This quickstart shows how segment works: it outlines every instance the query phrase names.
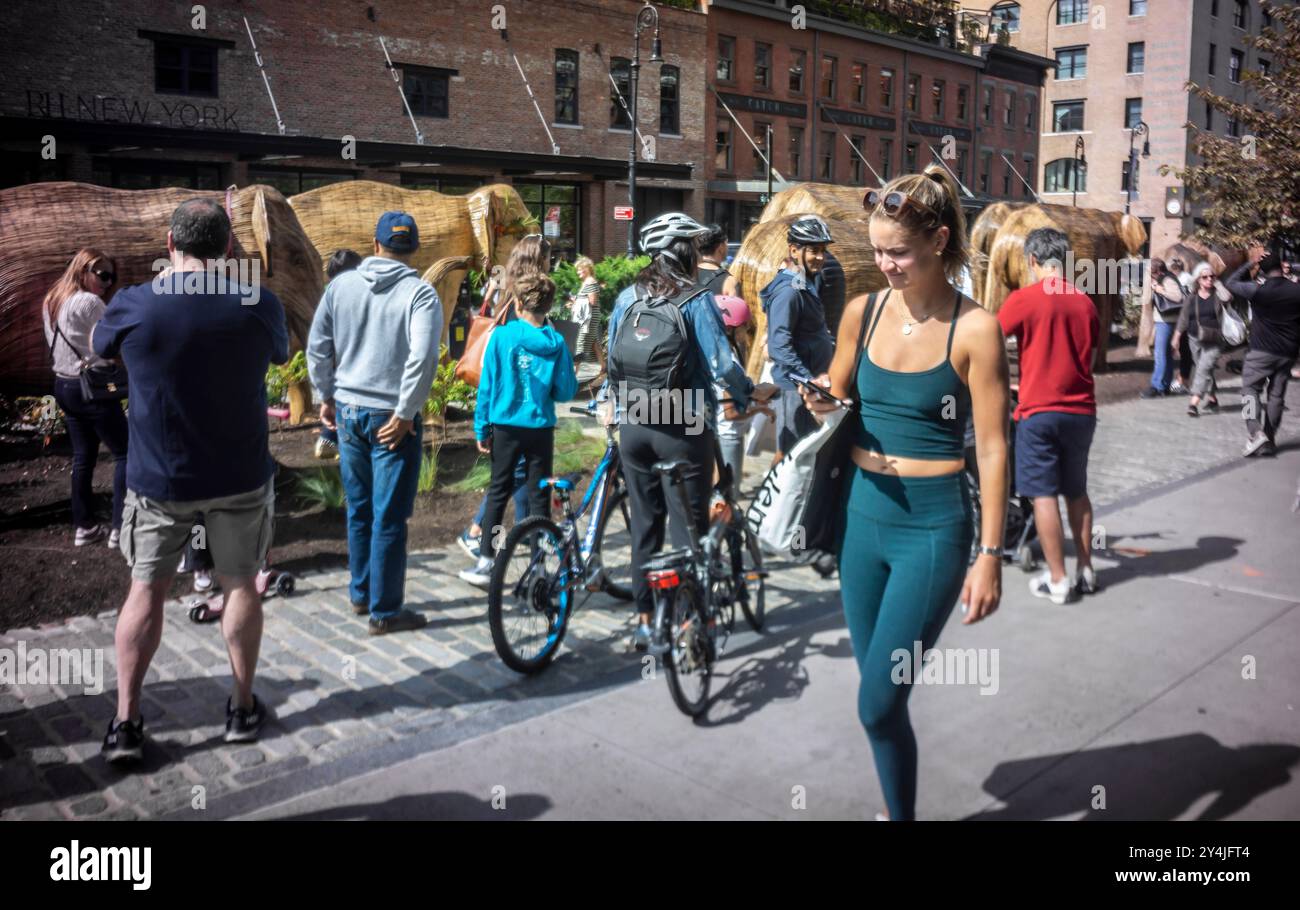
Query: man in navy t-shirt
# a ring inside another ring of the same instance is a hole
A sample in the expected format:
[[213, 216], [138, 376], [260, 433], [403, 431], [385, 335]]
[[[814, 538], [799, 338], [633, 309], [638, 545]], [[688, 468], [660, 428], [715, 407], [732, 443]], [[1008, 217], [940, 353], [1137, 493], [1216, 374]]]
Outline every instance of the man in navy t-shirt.
[[118, 709], [102, 748], [109, 761], [140, 759], [144, 739], [138, 705], [144, 677], [161, 638], [164, 600], [195, 523], [204, 520], [206, 544], [226, 595], [224, 628], [235, 687], [227, 705], [227, 742], [255, 740], [265, 712], [251, 690], [262, 633], [261, 599], [254, 582], [272, 538], [275, 466], [268, 449], [265, 378], [269, 364], [288, 360], [288, 338], [281, 301], [256, 280], [247, 287], [227, 272], [233, 232], [226, 212], [215, 201], [192, 198], [175, 209], [166, 243], [171, 265], [151, 282], [119, 291], [92, 333], [92, 346], [101, 357], [122, 359], [130, 378], [127, 488], [119, 546], [132, 568], [132, 584], [117, 624]]

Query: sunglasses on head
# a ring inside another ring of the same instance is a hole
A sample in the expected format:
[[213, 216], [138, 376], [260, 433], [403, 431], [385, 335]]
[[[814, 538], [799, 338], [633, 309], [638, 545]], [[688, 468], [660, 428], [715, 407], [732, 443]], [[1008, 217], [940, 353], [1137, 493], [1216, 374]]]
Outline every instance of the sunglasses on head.
[[877, 188], [867, 192], [864, 201], [865, 206], [871, 210], [881, 207], [885, 213], [891, 217], [895, 217], [904, 209], [909, 208], [927, 217], [937, 224], [942, 222], [941, 216], [934, 209], [915, 199], [908, 194], [900, 191], [885, 193]]
[[93, 274], [94, 274], [107, 284], [111, 284], [115, 283], [116, 275], [114, 271], [102, 269], [92, 269]]

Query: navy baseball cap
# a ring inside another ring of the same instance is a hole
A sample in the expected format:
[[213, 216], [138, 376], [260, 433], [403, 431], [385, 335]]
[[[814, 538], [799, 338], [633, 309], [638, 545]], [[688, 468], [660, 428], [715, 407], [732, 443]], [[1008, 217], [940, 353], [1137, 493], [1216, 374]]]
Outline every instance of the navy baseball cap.
[[389, 211], [382, 214], [378, 221], [374, 238], [385, 248], [395, 252], [403, 253], [415, 251], [419, 246], [418, 228], [414, 218], [406, 212]]

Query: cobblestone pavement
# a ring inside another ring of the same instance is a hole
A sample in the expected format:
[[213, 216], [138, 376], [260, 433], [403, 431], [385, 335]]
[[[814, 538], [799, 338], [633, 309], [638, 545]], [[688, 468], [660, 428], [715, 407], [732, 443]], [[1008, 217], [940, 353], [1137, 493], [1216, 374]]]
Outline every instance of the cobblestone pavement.
[[[0, 649], [102, 649], [104, 692], [84, 695], [80, 686], [17, 685], [0, 688], [0, 814], [9, 819], [204, 817], [195, 807], [219, 808], [306, 789], [475, 735], [488, 720], [503, 724], [548, 710], [548, 706], [636, 678], [638, 666], [625, 650], [631, 615], [628, 606], [597, 594], [576, 616], [559, 658], [547, 672], [526, 680], [507, 670], [495, 656], [487, 626], [484, 594], [455, 577], [467, 558], [454, 546], [411, 554], [407, 591], [409, 606], [429, 615], [429, 625], [419, 632], [372, 638], [348, 606], [346, 568], [300, 575], [297, 594], [269, 600], [256, 690], [277, 715], [257, 744], [232, 746], [221, 741], [230, 672], [218, 626], [192, 624], [179, 604], [168, 604], [163, 641], [146, 679], [142, 705], [150, 744], [139, 773], [119, 774], [98, 757], [104, 728], [115, 709], [114, 612], [35, 629], [11, 630], [0, 638]], [[1185, 398], [1123, 402], [1102, 408], [1091, 460], [1090, 484], [1096, 506], [1103, 508], [1239, 459], [1244, 432], [1238, 410], [1239, 377], [1227, 376], [1221, 387], [1222, 413], [1193, 420], [1185, 416]], [[781, 566], [769, 580], [769, 613], [778, 624], [836, 608], [835, 585], [798, 566]], [[1300, 420], [1293, 416], [1281, 442], [1294, 440]], [[1293, 385], [1292, 409], [1300, 399]]]

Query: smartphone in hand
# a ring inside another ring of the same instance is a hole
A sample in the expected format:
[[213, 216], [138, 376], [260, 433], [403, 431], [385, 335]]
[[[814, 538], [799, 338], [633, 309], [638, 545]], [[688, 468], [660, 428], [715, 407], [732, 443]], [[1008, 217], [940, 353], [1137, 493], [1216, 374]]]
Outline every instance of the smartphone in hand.
[[794, 379], [795, 384], [801, 389], [811, 392], [822, 399], [838, 406], [846, 410], [851, 410], [854, 406], [854, 402], [836, 397], [827, 389], [810, 381], [799, 379]]

